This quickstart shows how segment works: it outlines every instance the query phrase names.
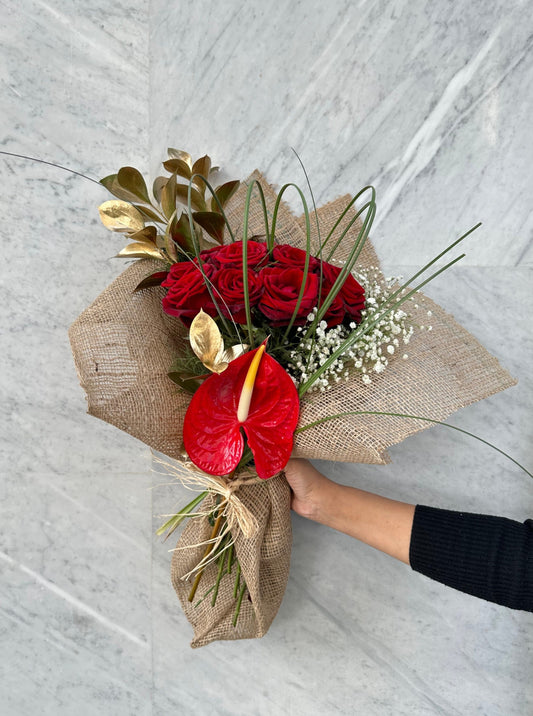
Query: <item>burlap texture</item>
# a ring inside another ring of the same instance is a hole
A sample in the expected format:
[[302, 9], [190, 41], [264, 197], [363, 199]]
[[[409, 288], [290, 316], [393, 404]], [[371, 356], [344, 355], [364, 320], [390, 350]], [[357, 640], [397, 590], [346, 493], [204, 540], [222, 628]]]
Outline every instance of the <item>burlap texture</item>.
[[[184, 581], [181, 577], [198, 564], [203, 555], [204, 547], [190, 549], [189, 545], [195, 545], [209, 538], [211, 528], [206, 518], [189, 520], [173, 553], [171, 571], [172, 582], [180, 600], [183, 609], [194, 630], [194, 638], [190, 646], [199, 647], [216, 640], [229, 640], [261, 637], [267, 632], [280, 606], [285, 590], [289, 572], [292, 536], [290, 513], [290, 490], [284, 477], [280, 475], [260, 483], [241, 487], [237, 495], [254, 515], [258, 523], [258, 530], [253, 537], [246, 539], [238, 528], [233, 531], [236, 552], [249, 593], [245, 593], [236, 627], [232, 625], [236, 602], [233, 596], [236, 568], [222, 578], [215, 605], [211, 606], [211, 594], [195, 607], [205, 593], [216, 581], [218, 570], [217, 564], [208, 565], [202, 576], [196, 597], [192, 602], [187, 601], [192, 582]], [[203, 511], [215, 502], [207, 497], [202, 506]]]
[[[133, 293], [140, 280], [161, 266], [156, 262], [142, 259], [125, 270], [71, 326], [69, 333], [77, 371], [88, 400], [88, 412], [124, 430], [163, 454], [179, 459], [184, 416], [190, 397], [179, 390], [167, 375], [170, 364], [183, 345], [185, 333], [178, 319], [164, 315], [160, 304], [164, 289], [152, 288]], [[384, 373], [373, 376], [372, 384], [366, 387], [357, 375], [325, 392], [308, 393], [302, 400], [300, 426], [341, 412], [365, 410], [407, 413], [442, 420], [456, 410], [516, 383], [486, 350], [448, 314], [428, 298], [420, 296], [418, 309], [410, 309], [415, 324], [432, 325], [432, 332], [416, 332], [408, 348], [409, 360], [395, 356]], [[288, 575], [291, 541], [288, 488], [282, 476], [262, 484], [241, 487], [243, 501], [251, 507], [260, 525], [258, 535], [247, 541], [235, 530], [236, 548], [253, 601], [244, 603], [237, 628], [230, 626], [233, 603], [229, 578], [224, 578], [214, 610], [207, 598], [196, 611], [185, 599], [190, 587], [179, 578], [198, 562], [201, 550], [176, 550], [172, 563], [172, 580], [195, 632], [194, 647], [213, 640], [258, 637], [265, 633], [280, 605]], [[342, 417], [296, 435], [294, 455], [307, 458], [379, 464], [390, 462], [386, 449], [430, 424], [410, 419], [366, 415]], [[278, 241], [305, 248], [304, 218], [295, 219], [286, 204], [281, 204], [276, 234]], [[239, 238], [247, 183], [254, 178], [261, 179], [270, 218], [276, 194], [256, 171], [232, 198], [226, 213]], [[317, 210], [323, 239], [350, 199], [345, 196]], [[191, 520], [182, 534], [178, 547], [196, 543], [207, 537], [206, 520]], [[264, 234], [263, 212], [255, 200], [250, 211], [249, 234]], [[345, 259], [361, 225], [354, 225], [335, 254], [336, 262]], [[379, 266], [375, 252], [368, 240], [358, 262], [360, 266]], [[315, 217], [311, 219], [313, 250], [317, 252]], [[214, 566], [203, 576], [203, 584], [212, 584]], [[336, 230], [332, 243], [341, 233], [344, 223]], [[355, 215], [351, 210], [344, 221]]]
[[[431, 332], [416, 331], [409, 345], [401, 348], [382, 374], [372, 374], [372, 383], [366, 386], [356, 374], [346, 383], [335, 384], [329, 391], [308, 393], [301, 402], [300, 427], [323, 417], [353, 411], [381, 411], [417, 415], [441, 421], [457, 410], [515, 384], [515, 380], [482, 345], [435, 302], [421, 294], [415, 303], [408, 303], [406, 309], [412, 316], [411, 322], [417, 326], [432, 326]], [[431, 423], [405, 418], [362, 415], [332, 420], [297, 435], [293, 455], [299, 457], [352, 462], [382, 464], [390, 462], [387, 448], [428, 427]], [[306, 246], [305, 217], [295, 218], [284, 204], [279, 212], [277, 238], [302, 248]], [[352, 197], [344, 196], [317, 210], [322, 243]], [[348, 255], [361, 227], [359, 219], [348, 232], [336, 251], [332, 262], [341, 265]], [[264, 233], [263, 211], [258, 201], [251, 204], [249, 233]], [[371, 242], [367, 240], [358, 260], [358, 266], [379, 268], [379, 261]], [[259, 180], [264, 190], [270, 216], [276, 195], [258, 171], [246, 181]], [[355, 212], [350, 210], [334, 232], [327, 247], [334, 246]], [[319, 245], [315, 217], [312, 213], [310, 225], [313, 251], [317, 254]], [[242, 213], [242, 204], [237, 204], [232, 215], [235, 226], [239, 226], [238, 218]], [[403, 353], [408, 353], [408, 360], [402, 360]]]

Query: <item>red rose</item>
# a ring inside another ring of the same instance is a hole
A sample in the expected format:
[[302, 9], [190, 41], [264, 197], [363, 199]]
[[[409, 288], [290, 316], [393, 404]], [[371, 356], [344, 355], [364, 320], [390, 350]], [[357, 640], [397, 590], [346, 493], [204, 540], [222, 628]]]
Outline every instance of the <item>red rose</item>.
[[213, 265], [218, 268], [218, 264], [216, 258], [217, 254], [220, 250], [221, 247], [217, 245], [215, 247], [201, 251], [200, 254], [200, 258], [203, 263], [208, 263]]
[[[290, 268], [299, 268], [303, 270], [304, 268], [306, 256], [306, 251], [287, 244], [281, 244], [274, 247], [273, 252], [273, 257], [279, 266]], [[310, 256], [309, 267], [309, 271], [313, 272], [318, 269], [320, 264], [318, 259], [314, 256]]]
[[[273, 326], [281, 326], [288, 325], [295, 308], [303, 280], [303, 270], [296, 268], [273, 267], [264, 269], [260, 273], [263, 283], [263, 294], [259, 300], [258, 307], [261, 312], [270, 319]], [[308, 315], [317, 302], [319, 280], [317, 275], [309, 273], [307, 277], [305, 288], [294, 325], [301, 325], [305, 323]]]
[[[162, 300], [163, 310], [170, 315], [177, 316], [189, 328], [192, 320], [201, 309], [213, 317], [218, 314], [204, 281], [200, 268], [194, 263], [188, 261], [173, 264], [166, 279], [161, 285], [169, 290]], [[207, 277], [212, 279], [216, 271], [212, 265], [204, 263], [203, 268]]]
[[[224, 316], [229, 318], [233, 317], [234, 321], [239, 324], [245, 324], [246, 320], [243, 279], [243, 273], [242, 268], [233, 268], [229, 267], [217, 272], [213, 280], [216, 289], [215, 294], [216, 300], [220, 295], [227, 305], [227, 307], [220, 299], [219, 304], [220, 309]], [[257, 304], [262, 292], [262, 282], [259, 274], [250, 270], [247, 273], [247, 278], [250, 306], [253, 307]]]
[[[201, 253], [202, 259], [207, 261], [220, 268], [226, 268], [231, 267], [238, 268], [242, 267], [242, 241], [237, 241], [232, 243], [205, 251]], [[247, 263], [249, 268], [256, 268], [261, 264], [265, 266], [268, 260], [266, 244], [250, 240], [247, 243]]]
[[[365, 307], [364, 289], [350, 273], [344, 283], [336, 298], [340, 298], [342, 300], [346, 313], [349, 318], [357, 323], [361, 321], [361, 312]], [[324, 261], [322, 265], [323, 281], [329, 292], [340, 273], [342, 269]]]

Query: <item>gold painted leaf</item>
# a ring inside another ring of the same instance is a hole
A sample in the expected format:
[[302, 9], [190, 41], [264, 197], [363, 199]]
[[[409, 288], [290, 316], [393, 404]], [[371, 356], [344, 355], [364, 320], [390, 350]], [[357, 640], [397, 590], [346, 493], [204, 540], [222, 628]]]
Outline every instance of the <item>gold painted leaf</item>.
[[230, 362], [241, 355], [248, 349], [249, 345], [238, 344], [225, 350], [223, 339], [219, 329], [215, 321], [201, 309], [192, 321], [189, 332], [190, 345], [196, 355], [205, 366], [211, 371], [217, 373], [222, 373], [228, 366]]
[[129, 202], [134, 202], [138, 201], [138, 197], [136, 195], [125, 189], [119, 184], [117, 174], [113, 174], [101, 179], [99, 183], [103, 185], [109, 192], [119, 199]]
[[139, 211], [145, 219], [159, 223], [163, 223], [162, 218], [152, 209], [142, 205], [135, 205], [135, 206]]
[[185, 151], [172, 148], [168, 148], [167, 152], [170, 158], [176, 158], [181, 160], [187, 164], [191, 170], [193, 165], [192, 157], [189, 153]]
[[211, 371], [216, 373], [220, 373], [227, 368], [228, 363], [222, 360], [224, 352], [224, 345], [222, 336], [216, 322], [206, 313], [201, 309], [192, 321], [189, 332], [189, 337], [192, 350], [204, 365]]
[[177, 186], [175, 173], [168, 180], [162, 189], [161, 194], [161, 206], [164, 214], [167, 219], [170, 220], [176, 210], [176, 190]]
[[171, 229], [172, 223], [175, 219], [177, 213], [175, 213], [171, 221], [167, 226], [164, 236], [162, 237], [163, 241], [162, 248], [164, 248], [168, 258], [169, 258], [172, 263], [176, 263], [179, 261], [178, 254], [178, 248], [171, 235]]
[[141, 173], [133, 167], [127, 166], [122, 168], [118, 171], [117, 180], [121, 187], [131, 193], [145, 203], [150, 204], [150, 199], [145, 181]]
[[125, 258], [150, 258], [160, 260], [165, 260], [165, 258], [155, 246], [145, 243], [130, 243], [116, 255], [116, 257]]
[[[200, 158], [201, 159], [196, 160], [192, 168], [192, 174], [198, 174], [208, 180], [211, 169], [211, 159], [207, 154]], [[193, 184], [201, 194], [203, 197], [205, 194], [206, 184], [200, 177], [193, 179]]]
[[222, 360], [227, 364], [244, 354], [249, 347], [247, 344], [238, 344], [234, 346], [224, 350]]
[[100, 217], [104, 226], [110, 230], [125, 233], [134, 233], [140, 231], [144, 228], [144, 221], [140, 212], [131, 204], [124, 201], [116, 200], [110, 200], [100, 205], [99, 208]]
[[157, 176], [153, 183], [153, 194], [157, 202], [157, 203], [161, 203], [161, 196], [162, 190], [168, 181], [169, 177]]
[[134, 233], [129, 236], [130, 240], [138, 242], [146, 242], [150, 243], [155, 244], [157, 235], [157, 229], [153, 226], [147, 226], [140, 231]]
[[189, 180], [191, 176], [191, 169], [189, 165], [181, 159], [173, 158], [163, 162], [163, 166], [168, 172], [176, 174]]

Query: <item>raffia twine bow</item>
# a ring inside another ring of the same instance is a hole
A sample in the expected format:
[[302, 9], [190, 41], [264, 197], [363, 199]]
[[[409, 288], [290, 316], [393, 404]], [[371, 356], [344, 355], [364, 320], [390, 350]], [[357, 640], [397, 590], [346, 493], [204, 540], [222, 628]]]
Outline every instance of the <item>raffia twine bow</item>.
[[[261, 479], [250, 470], [245, 470], [236, 478], [229, 479], [219, 476], [210, 475], [200, 470], [190, 461], [177, 462], [161, 458], [154, 454], [153, 460], [165, 468], [168, 475], [176, 478], [187, 488], [197, 492], [207, 491], [222, 498], [218, 506], [226, 520], [225, 529], [220, 532], [214, 540], [209, 539], [199, 543], [191, 545], [179, 546], [175, 549], [191, 549], [213, 544], [212, 555], [222, 539], [237, 526], [247, 540], [258, 531], [258, 524], [256, 518], [241, 500], [237, 493], [241, 486], [260, 483]], [[188, 579], [197, 571], [206, 567], [213, 559], [206, 556], [191, 570], [181, 578]], [[201, 512], [195, 512], [191, 516], [208, 516], [212, 510]], [[234, 543], [234, 538], [227, 546]]]

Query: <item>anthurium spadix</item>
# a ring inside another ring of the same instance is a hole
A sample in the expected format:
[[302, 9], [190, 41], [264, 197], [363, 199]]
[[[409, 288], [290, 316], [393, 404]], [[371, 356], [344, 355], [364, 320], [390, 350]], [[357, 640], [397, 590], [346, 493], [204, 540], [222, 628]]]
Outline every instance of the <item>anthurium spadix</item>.
[[294, 431], [297, 425], [299, 413], [299, 401], [297, 392], [292, 380], [279, 363], [266, 353], [266, 347], [264, 343], [258, 348], [234, 359], [222, 373], [210, 375], [194, 394], [185, 417], [183, 436], [184, 446], [192, 462], [206, 473], [217, 475], [227, 475], [237, 467], [244, 450], [244, 433], [254, 457], [255, 467], [260, 478], [266, 479], [278, 473], [286, 464], [292, 452]]

